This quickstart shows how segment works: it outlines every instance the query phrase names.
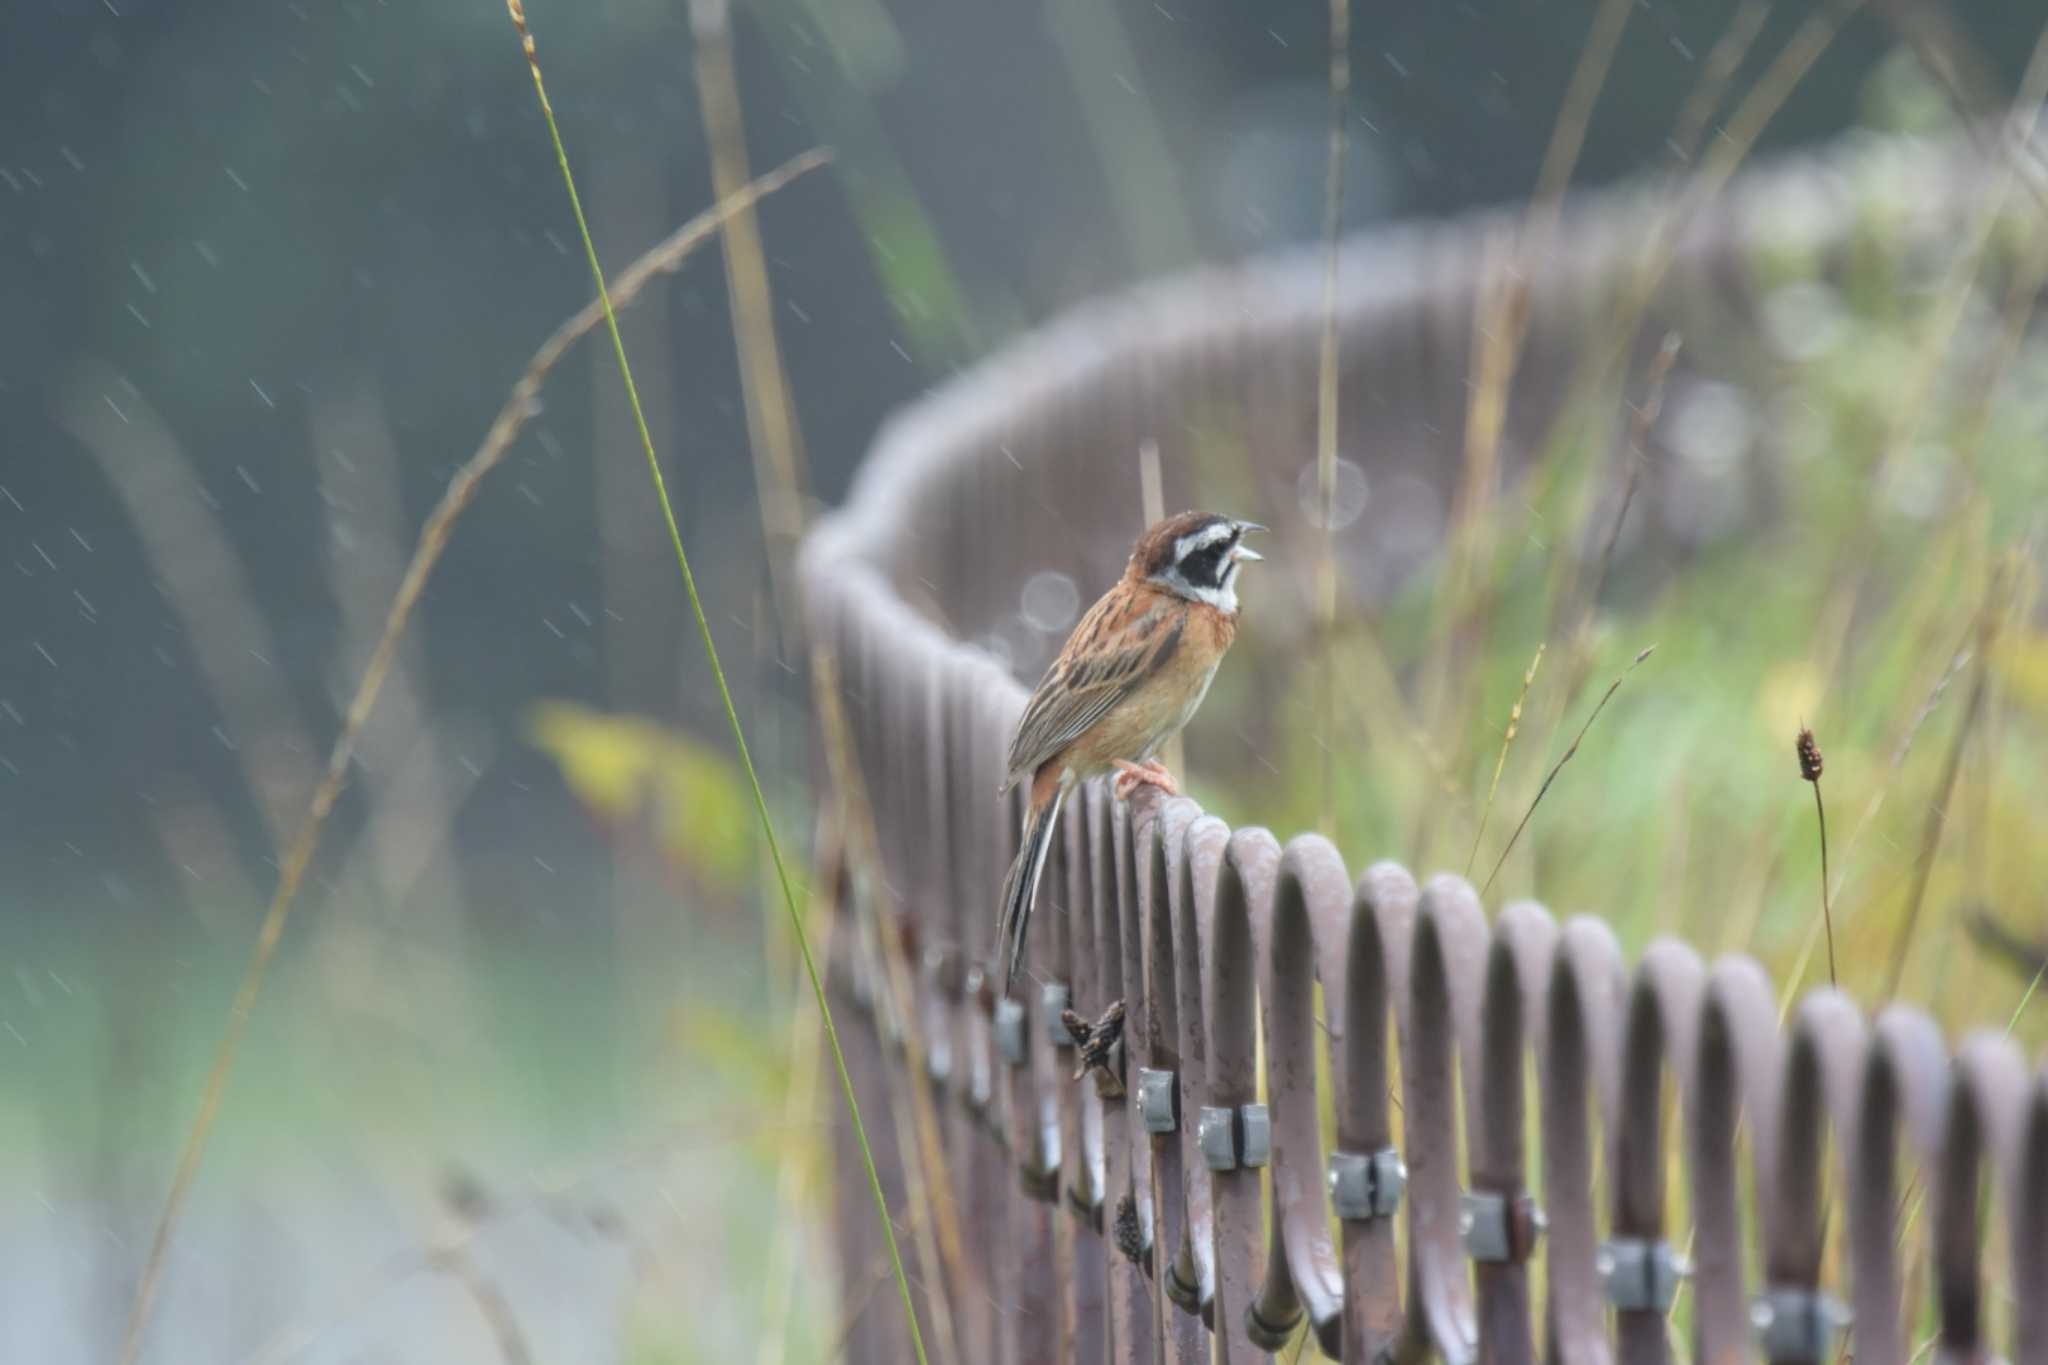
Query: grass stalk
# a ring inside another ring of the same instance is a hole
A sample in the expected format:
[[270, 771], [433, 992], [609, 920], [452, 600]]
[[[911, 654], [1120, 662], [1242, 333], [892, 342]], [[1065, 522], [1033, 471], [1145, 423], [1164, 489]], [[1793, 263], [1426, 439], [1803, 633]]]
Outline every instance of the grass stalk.
[[1454, 657], [1471, 636], [1471, 619], [1482, 614], [1492, 595], [1479, 570], [1495, 544], [1485, 518], [1499, 479], [1500, 441], [1529, 321], [1529, 270], [1549, 255], [1559, 219], [1563, 195], [1581, 153], [1592, 110], [1607, 79], [1620, 38], [1633, 7], [1629, 0], [1602, 0], [1559, 108], [1531, 204], [1515, 241], [1505, 231], [1488, 244], [1475, 292], [1471, 343], [1473, 375], [1464, 428], [1462, 477], [1445, 543], [1445, 571], [1437, 604], [1436, 644], [1423, 680], [1428, 725], [1435, 734], [1456, 711]]
[[1495, 799], [1509, 751], [1517, 735], [1525, 704], [1547, 646], [1540, 644], [1523, 676], [1520, 690], [1512, 708], [1484, 803], [1481, 808], [1471, 850], [1466, 865], [1465, 875], [1469, 877], [1474, 866]]
[[[754, 458], [765, 558], [787, 648], [798, 621], [791, 577], [796, 542], [804, 527], [805, 456], [773, 321], [773, 300], [758, 223], [750, 209], [730, 216], [720, 230], [735, 333], [749, 446]], [[730, 13], [727, 0], [692, 0], [691, 8], [694, 66], [716, 199], [723, 199], [749, 179], [745, 132], [732, 51]]]
[[1340, 254], [1339, 242], [1344, 194], [1345, 124], [1350, 92], [1350, 0], [1329, 0], [1329, 122], [1323, 228], [1325, 255], [1322, 325], [1319, 356], [1317, 450], [1318, 502], [1322, 524], [1316, 571], [1316, 619], [1321, 658], [1318, 716], [1322, 731], [1319, 747], [1319, 822], [1325, 835], [1335, 835], [1335, 759], [1334, 746], [1336, 678], [1335, 635], [1337, 588], [1335, 505], [1339, 426], [1339, 344], [1337, 322], [1337, 297]]
[[1820, 846], [1822, 921], [1826, 938], [1830, 987], [1839, 986], [1829, 891], [1828, 849], [1824, 803], [1820, 783], [1824, 767], [1823, 757], [1812, 731], [1802, 725], [1797, 738], [1796, 749], [1802, 778], [1812, 786], [1816, 805]]
[[167, 1253], [217, 1115], [244, 1031], [327, 820], [343, 787], [358, 741], [384, 685], [406, 627], [458, 521], [539, 407], [539, 394], [546, 378], [572, 345], [609, 316], [611, 302], [622, 307], [637, 297], [651, 280], [674, 272], [695, 249], [710, 239], [726, 217], [828, 162], [828, 154], [815, 150], [795, 157], [730, 199], [699, 214], [636, 261], [620, 277], [617, 298], [603, 306], [595, 299], [558, 327], [529, 361], [475, 453], [460, 467], [424, 523], [373, 650], [358, 681], [324, 771], [285, 856], [249, 964], [238, 987], [144, 1263], [118, 1358], [121, 1365], [134, 1365], [152, 1311]]
[[1879, 999], [1887, 1002], [1897, 994], [1923, 907], [1948, 810], [1956, 789], [1968, 740], [1983, 708], [1990, 677], [1989, 660], [1985, 656], [1993, 629], [1991, 615], [1987, 610], [1973, 682], [1946, 757], [1936, 800], [1928, 807], [1923, 820], [1912, 887], [1908, 897], [1904, 920], [1895, 938]]
[[1588, 642], [1591, 622], [1608, 575], [1648, 457], [1648, 441], [1662, 410], [1667, 382], [1683, 345], [1681, 335], [1675, 331], [1666, 333], [1646, 375], [1642, 402], [1632, 409], [1623, 457], [1626, 462], [1621, 498], [1601, 546], [1592, 577], [1580, 593], [1581, 604], [1576, 625], [1575, 647], [1583, 650]]
[[645, 417], [595, 249], [537, 59], [534, 40], [526, 24], [522, 0], [507, 0], [508, 12], [519, 35], [606, 322], [656, 498], [697, 627], [772, 860], [780, 890], [826, 1034], [861, 1154], [917, 1361], [924, 1365], [926, 1354], [895, 1233], [842, 1048], [760, 782], [750, 754], [694, 578]]
[[1607, 704], [1635, 669], [1651, 655], [1656, 646], [1652, 645], [1639, 652], [1624, 671], [1617, 676], [1596, 704], [1567, 749], [1548, 772], [1531, 803], [1508, 840], [1481, 890], [1482, 897], [1490, 888], [1539, 805], [1567, 763], [1574, 757], [1587, 734]]

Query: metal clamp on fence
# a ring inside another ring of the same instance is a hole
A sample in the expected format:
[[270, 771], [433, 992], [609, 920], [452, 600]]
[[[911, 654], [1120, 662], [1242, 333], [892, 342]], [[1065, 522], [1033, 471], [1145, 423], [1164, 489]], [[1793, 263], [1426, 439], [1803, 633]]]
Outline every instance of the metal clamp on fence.
[[1525, 1194], [1512, 1197], [1489, 1191], [1473, 1191], [1462, 1196], [1458, 1227], [1467, 1255], [1475, 1261], [1487, 1263], [1519, 1263], [1529, 1259], [1542, 1232], [1547, 1228], [1547, 1219], [1530, 1196]]
[[1690, 1264], [1665, 1241], [1618, 1237], [1602, 1244], [1595, 1260], [1608, 1302], [1617, 1310], [1667, 1312], [1675, 1299], [1680, 1282], [1691, 1273]]
[[1070, 1211], [1080, 1222], [1099, 1236], [1103, 1231], [1105, 1195], [1101, 1189], [1094, 1186], [1092, 1180], [1084, 1179], [1082, 1183], [1069, 1185], [1067, 1191], [1067, 1201]]
[[1290, 1342], [1304, 1315], [1299, 1308], [1283, 1323], [1268, 1322], [1259, 1312], [1258, 1300], [1247, 1303], [1243, 1321], [1246, 1334], [1253, 1345], [1263, 1352], [1278, 1353]]
[[1179, 1092], [1176, 1072], [1142, 1067], [1138, 1069], [1138, 1106], [1142, 1124], [1147, 1133], [1158, 1135], [1176, 1132], [1180, 1125]]
[[1843, 1304], [1825, 1293], [1805, 1287], [1781, 1287], [1767, 1290], [1752, 1303], [1751, 1321], [1758, 1334], [1760, 1348], [1767, 1359], [1774, 1362], [1825, 1362], [1833, 1359], [1835, 1334], [1849, 1325], [1852, 1316]]
[[986, 1114], [993, 1097], [992, 1079], [985, 1054], [973, 1053], [970, 1061], [968, 1083], [963, 1092], [964, 1103], [969, 1112], [976, 1115]]
[[1028, 1061], [1025, 1034], [1025, 1008], [1021, 1002], [1006, 997], [995, 1002], [992, 1023], [997, 1049], [1006, 1064], [1013, 1068], [1022, 1068]]
[[1164, 1288], [1168, 1299], [1189, 1315], [1201, 1314], [1202, 1305], [1201, 1292], [1192, 1258], [1185, 1247], [1168, 1265]]
[[1034, 1151], [1019, 1164], [1020, 1186], [1027, 1196], [1042, 1202], [1057, 1203], [1062, 1150], [1057, 1111], [1049, 1104], [1041, 1105], [1037, 1143]]
[[1389, 1146], [1369, 1154], [1334, 1151], [1329, 1158], [1327, 1180], [1333, 1211], [1340, 1220], [1365, 1221], [1391, 1217], [1398, 1209], [1409, 1173], [1397, 1149]]
[[935, 1034], [926, 1045], [925, 1061], [927, 1075], [934, 1088], [944, 1089], [952, 1076], [952, 1053], [950, 1040], [941, 1032]]
[[1062, 1012], [1068, 1008], [1070, 1000], [1070, 988], [1063, 983], [1049, 982], [1043, 986], [1041, 994], [1041, 1009], [1042, 1021], [1049, 1040], [1055, 1048], [1072, 1048], [1076, 1043], [1061, 1019]]
[[1271, 1142], [1270, 1116], [1266, 1105], [1254, 1103], [1231, 1108], [1204, 1106], [1198, 1114], [1198, 1143], [1206, 1165], [1213, 1171], [1222, 1172], [1244, 1167], [1255, 1168], [1266, 1166], [1270, 1156]]

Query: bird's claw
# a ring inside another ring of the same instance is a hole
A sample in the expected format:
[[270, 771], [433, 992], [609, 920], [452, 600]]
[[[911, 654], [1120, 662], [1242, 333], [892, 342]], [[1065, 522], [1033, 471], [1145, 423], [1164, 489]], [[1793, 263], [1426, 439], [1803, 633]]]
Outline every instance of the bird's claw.
[[1155, 786], [1171, 798], [1179, 795], [1177, 784], [1169, 770], [1155, 759], [1141, 763], [1119, 760], [1114, 764], [1118, 771], [1113, 783], [1113, 793], [1119, 800], [1128, 800], [1140, 786]]

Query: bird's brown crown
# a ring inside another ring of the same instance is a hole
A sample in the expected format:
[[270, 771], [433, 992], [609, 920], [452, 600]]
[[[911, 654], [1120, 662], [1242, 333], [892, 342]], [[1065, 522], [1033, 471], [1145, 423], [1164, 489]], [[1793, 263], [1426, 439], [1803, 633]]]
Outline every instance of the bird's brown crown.
[[1131, 559], [1131, 567], [1137, 577], [1161, 577], [1178, 562], [1182, 545], [1195, 534], [1211, 527], [1232, 525], [1231, 519], [1214, 513], [1191, 510], [1167, 517], [1155, 523], [1142, 534], [1136, 543]]

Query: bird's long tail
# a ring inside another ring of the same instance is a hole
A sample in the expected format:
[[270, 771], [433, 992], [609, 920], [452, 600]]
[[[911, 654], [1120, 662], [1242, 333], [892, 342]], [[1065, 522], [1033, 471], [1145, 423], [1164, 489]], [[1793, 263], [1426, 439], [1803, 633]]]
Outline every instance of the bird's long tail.
[[1007, 996], [1022, 960], [1028, 922], [1067, 788], [1057, 784], [1045, 804], [1028, 814], [1023, 842], [1008, 873], [1003, 890], [997, 930], [998, 941], [1005, 943], [1003, 994]]

